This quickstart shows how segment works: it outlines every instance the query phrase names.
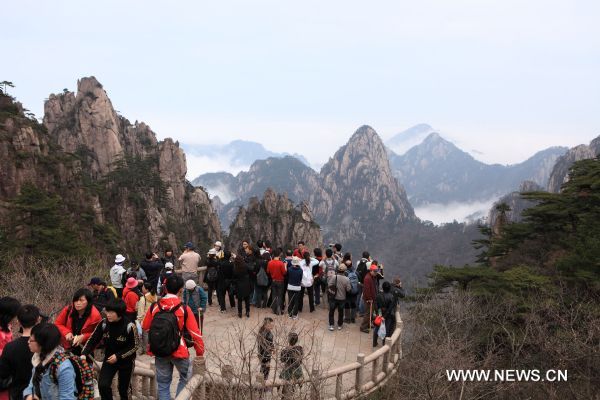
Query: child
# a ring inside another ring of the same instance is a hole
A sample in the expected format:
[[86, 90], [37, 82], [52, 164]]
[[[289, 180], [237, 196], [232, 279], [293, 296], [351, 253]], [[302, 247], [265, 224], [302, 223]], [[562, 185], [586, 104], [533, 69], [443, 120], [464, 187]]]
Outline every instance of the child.
[[[280, 374], [279, 378], [288, 381], [296, 381], [302, 379], [303, 375], [302, 365], [303, 355], [303, 346], [297, 345], [298, 341], [298, 333], [291, 332], [288, 336], [288, 344], [290, 345], [282, 350], [280, 360], [283, 364], [283, 369]], [[289, 392], [290, 384], [283, 386], [283, 395], [287, 394]]]
[[[152, 282], [145, 282], [142, 288], [142, 292], [143, 296], [139, 301], [137, 307], [137, 313], [138, 317], [137, 322], [138, 326], [140, 326], [150, 306], [158, 300], [155, 287]], [[148, 332], [142, 330], [141, 340], [141, 344], [139, 347], [139, 355], [145, 354], [146, 349], [148, 344]]]

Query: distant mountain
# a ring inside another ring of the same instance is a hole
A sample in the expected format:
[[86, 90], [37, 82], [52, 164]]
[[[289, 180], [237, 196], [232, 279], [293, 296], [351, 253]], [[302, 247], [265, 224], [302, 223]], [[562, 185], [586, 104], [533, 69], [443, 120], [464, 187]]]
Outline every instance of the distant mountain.
[[552, 147], [537, 153], [526, 161], [515, 165], [505, 166], [497, 164], [489, 165], [476, 160], [469, 154], [443, 138], [437, 133], [430, 133], [423, 142], [402, 155], [391, 154], [390, 160], [395, 175], [404, 186], [411, 204], [418, 206], [434, 203], [469, 202], [488, 199], [516, 190], [522, 181], [529, 180], [541, 186], [545, 186], [556, 159], [568, 150], [563, 147]]
[[547, 188], [549, 192], [557, 193], [560, 191], [562, 184], [567, 181], [569, 170], [574, 163], [581, 160], [594, 158], [600, 156], [600, 136], [598, 136], [587, 145], [580, 145], [568, 150], [568, 152], [559, 158], [553, 168], [550, 176], [548, 180]]
[[[209, 159], [213, 159], [216, 165], [220, 164], [224, 171], [247, 169], [251, 165], [257, 160], [265, 159], [273, 157], [280, 157], [290, 156], [289, 153], [278, 153], [268, 150], [261, 144], [256, 142], [240, 140], [236, 140], [226, 144], [217, 144], [201, 145], [181, 144], [181, 146], [189, 157], [197, 157]], [[304, 156], [294, 153], [291, 156], [296, 158], [306, 165], [310, 167], [309, 163]], [[221, 172], [219, 171], [210, 171], [213, 172]]]
[[394, 136], [385, 142], [385, 145], [397, 155], [402, 155], [415, 146], [421, 143], [427, 136], [435, 131], [429, 124], [418, 124]]

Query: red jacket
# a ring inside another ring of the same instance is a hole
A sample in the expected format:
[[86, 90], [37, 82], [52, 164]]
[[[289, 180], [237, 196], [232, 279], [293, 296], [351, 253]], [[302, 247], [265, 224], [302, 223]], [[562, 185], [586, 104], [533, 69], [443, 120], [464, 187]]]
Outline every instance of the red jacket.
[[[72, 319], [70, 315], [71, 313], [72, 305], [67, 305], [62, 310], [54, 321], [60, 332], [62, 337], [61, 344], [64, 349], [71, 349], [71, 344], [64, 338], [68, 333], [72, 333]], [[81, 343], [82, 347], [86, 343], [98, 324], [102, 319], [100, 312], [92, 304], [90, 314], [86, 320], [81, 330], [81, 335], [83, 335], [84, 339]]]
[[126, 287], [123, 291], [122, 297], [126, 305], [126, 312], [129, 313], [133, 313], [137, 311], [137, 301], [138, 303], [140, 297], [139, 296], [135, 291]]
[[270, 260], [267, 266], [267, 272], [271, 277], [273, 281], [283, 282], [286, 274], [286, 270], [285, 263], [279, 260]]
[[364, 280], [363, 295], [363, 301], [375, 301], [377, 294], [376, 280], [369, 271], [365, 276]]
[[[204, 344], [201, 333], [193, 314], [189, 306], [185, 306], [187, 310], [186, 328], [191, 335], [194, 342], [194, 346], [197, 356], [202, 356], [204, 353]], [[180, 299], [173, 295], [169, 294], [158, 301], [164, 310], [169, 310], [181, 303]], [[142, 324], [142, 330], [149, 331], [154, 315], [159, 312], [159, 308], [157, 306], [153, 306], [147, 312]], [[171, 356], [174, 358], [184, 359], [189, 357], [189, 352], [182, 337], [179, 347]], [[184, 321], [184, 312], [182, 306], [173, 313], [177, 316], [180, 331], [183, 331]], [[152, 355], [152, 354], [148, 346], [148, 354]]]

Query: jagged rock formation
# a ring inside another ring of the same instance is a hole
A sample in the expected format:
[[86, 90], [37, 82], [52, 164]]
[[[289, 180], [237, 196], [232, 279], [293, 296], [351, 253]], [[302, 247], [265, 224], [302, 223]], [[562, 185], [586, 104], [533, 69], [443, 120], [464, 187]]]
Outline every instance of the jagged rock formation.
[[322, 221], [333, 238], [343, 242], [353, 238], [364, 240], [370, 232], [380, 229], [389, 229], [399, 224], [416, 218], [413, 210], [407, 199], [404, 189], [393, 176], [387, 156], [386, 149], [377, 133], [370, 126], [363, 126], [355, 132], [346, 145], [339, 149], [331, 159], [323, 167], [320, 174], [321, 184], [328, 196], [316, 192], [311, 199], [312, 208], [318, 221]]
[[170, 139], [158, 142], [153, 131], [143, 123], [131, 124], [127, 119], [117, 114], [102, 86], [94, 77], [79, 80], [77, 94], [69, 92], [50, 96], [45, 105], [44, 126], [35, 126], [17, 115], [7, 118], [0, 129], [3, 133], [0, 149], [5, 154], [16, 153], [18, 158], [32, 158], [26, 165], [17, 163], [9, 157], [2, 157], [2, 171], [11, 171], [2, 175], [1, 199], [7, 203], [18, 194], [21, 186], [26, 182], [32, 182], [45, 190], [63, 195], [66, 210], [77, 224], [89, 228], [80, 235], [86, 238], [98, 236], [98, 232], [114, 232], [114, 246], [137, 252], [164, 246], [180, 247], [182, 242], [191, 240], [207, 248], [213, 239], [220, 236], [220, 225], [210, 199], [204, 190], [192, 186], [185, 178], [187, 169], [185, 155], [177, 143]]
[[521, 182], [528, 180], [544, 186], [557, 158], [566, 152], [566, 148], [554, 147], [541, 151], [522, 163], [508, 166], [498, 165], [488, 165], [476, 160], [469, 154], [459, 149], [452, 143], [444, 139], [437, 133], [431, 133], [422, 143], [414, 147], [401, 157], [392, 153], [390, 160], [395, 175], [405, 187], [411, 204], [418, 206], [434, 203], [469, 202], [486, 200], [492, 197], [516, 190]]
[[309, 208], [305, 202], [295, 207], [285, 194], [277, 194], [271, 189], [267, 189], [262, 200], [252, 196], [246, 208], [241, 206], [234, 221], [230, 227], [230, 233], [227, 241], [229, 248], [238, 249], [244, 239], [253, 244], [260, 239], [269, 239], [275, 245], [289, 248], [293, 248], [299, 240], [304, 240], [310, 249], [322, 246], [323, 241], [319, 226], [315, 221]]
[[568, 174], [572, 165], [577, 161], [594, 158], [600, 155], [600, 136], [591, 141], [589, 145], [580, 145], [573, 148], [557, 160], [549, 178], [547, 186], [549, 192], [556, 193], [560, 192], [562, 186], [568, 179]]
[[318, 174], [293, 157], [271, 158], [255, 162], [248, 172], [242, 172], [235, 176], [224, 173], [208, 174], [198, 177], [194, 182], [205, 187], [212, 193], [218, 193], [222, 199], [221, 192], [236, 199], [224, 207], [221, 214], [222, 222], [231, 221], [233, 211], [247, 202], [250, 197], [259, 195], [267, 189], [272, 188], [278, 192], [287, 194], [292, 201], [308, 203], [318, 222], [323, 226], [325, 235], [328, 240], [344, 241], [351, 238], [363, 239], [374, 229], [382, 229], [383, 225], [391, 227], [404, 221], [415, 219], [414, 213], [406, 198], [406, 194], [392, 174], [385, 147], [377, 134], [371, 127], [363, 126], [356, 131], [345, 146], [339, 149]]
[[541, 191], [545, 189], [533, 181], [525, 181], [520, 186], [519, 190], [508, 194], [502, 197], [496, 202], [490, 210], [488, 219], [490, 226], [494, 226], [498, 219], [499, 213], [496, 207], [500, 204], [504, 203], [510, 207], [510, 211], [505, 212], [506, 222], [510, 223], [522, 221], [522, 214], [524, 210], [533, 206], [536, 204], [534, 201], [526, 200], [521, 197], [521, 193]]

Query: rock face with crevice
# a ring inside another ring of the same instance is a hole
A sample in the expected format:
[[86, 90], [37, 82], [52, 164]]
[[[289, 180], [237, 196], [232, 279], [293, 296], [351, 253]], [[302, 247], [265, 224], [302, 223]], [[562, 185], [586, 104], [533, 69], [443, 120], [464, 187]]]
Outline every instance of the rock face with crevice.
[[246, 240], [253, 244], [260, 239], [269, 239], [273, 245], [285, 248], [294, 248], [298, 241], [303, 240], [310, 249], [322, 246], [323, 241], [319, 226], [314, 220], [312, 213], [306, 203], [295, 205], [289, 200], [286, 194], [277, 194], [271, 189], [267, 189], [261, 201], [256, 197], [251, 198], [247, 206], [239, 208], [238, 214], [230, 227], [230, 234], [228, 240], [229, 249], [238, 249], [242, 241]]
[[[0, 200], [7, 204], [18, 195], [23, 184], [29, 181], [49, 193], [60, 194], [64, 201], [65, 213], [69, 215], [73, 223], [81, 227], [80, 234], [82, 239], [93, 241], [96, 248], [103, 248], [100, 236], [111, 236], [111, 250], [118, 249], [139, 253], [151, 249], [159, 250], [166, 247], [180, 248], [183, 242], [191, 241], [206, 249], [210, 243], [221, 236], [220, 224], [207, 193], [186, 181], [186, 158], [178, 143], [170, 139], [158, 142], [154, 133], [148, 125], [137, 121], [133, 124], [117, 113], [101, 84], [92, 76], [78, 81], [77, 93], [67, 92], [50, 95], [44, 106], [45, 114], [41, 125], [26, 119], [22, 113], [13, 113], [0, 124], [0, 152], [8, 155], [0, 160], [2, 171], [9, 171], [0, 175]], [[6, 206], [0, 216], [8, 214]], [[28, 161], [19, 163], [15, 158]]]
[[559, 193], [563, 184], [567, 182], [570, 169], [575, 162], [600, 156], [600, 136], [598, 136], [587, 145], [580, 145], [570, 149], [562, 156], [557, 160], [551, 173], [548, 182], [548, 191], [552, 193]]

